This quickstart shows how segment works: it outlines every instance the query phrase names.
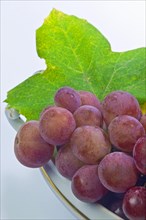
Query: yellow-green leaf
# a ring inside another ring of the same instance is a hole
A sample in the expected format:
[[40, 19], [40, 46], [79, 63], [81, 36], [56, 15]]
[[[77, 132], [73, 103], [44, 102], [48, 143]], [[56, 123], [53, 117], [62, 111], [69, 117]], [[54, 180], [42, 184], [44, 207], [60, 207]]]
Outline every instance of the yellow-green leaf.
[[143, 107], [146, 100], [146, 48], [138, 48], [134, 50], [122, 52], [113, 52], [107, 39], [93, 26], [85, 20], [73, 16], [67, 15], [57, 10], [53, 9], [49, 16], [45, 19], [43, 24], [36, 32], [36, 42], [38, 55], [46, 61], [47, 68], [43, 73], [39, 73], [29, 78], [13, 89], [9, 92], [6, 101], [10, 106], [18, 110], [21, 114], [25, 115], [28, 120], [33, 119], [38, 119], [43, 108], [50, 104], [53, 104], [53, 97], [56, 90], [63, 86], [69, 86], [79, 90], [85, 90], [90, 91], [97, 95], [100, 100], [101, 100], [110, 92], [114, 90], [122, 90], [127, 91], [134, 95]]

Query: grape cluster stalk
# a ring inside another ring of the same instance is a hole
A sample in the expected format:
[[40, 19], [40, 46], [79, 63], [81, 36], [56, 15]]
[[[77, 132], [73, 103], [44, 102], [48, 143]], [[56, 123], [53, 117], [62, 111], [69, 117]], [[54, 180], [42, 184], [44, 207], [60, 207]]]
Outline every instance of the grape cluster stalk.
[[114, 91], [109, 94], [101, 102], [93, 93], [86, 91], [78, 91], [72, 88], [66, 86], [58, 89], [54, 95], [54, 104], [43, 109], [38, 120], [29, 121], [24, 123], [16, 134], [14, 146], [15, 155], [19, 162], [25, 166], [32, 168], [37, 168], [43, 166], [52, 159], [59, 173], [65, 178], [69, 179], [71, 183], [72, 194], [80, 200], [87, 203], [100, 203], [116, 214], [126, 220], [146, 220], [146, 115], [142, 113], [137, 99], [131, 94], [125, 91]]

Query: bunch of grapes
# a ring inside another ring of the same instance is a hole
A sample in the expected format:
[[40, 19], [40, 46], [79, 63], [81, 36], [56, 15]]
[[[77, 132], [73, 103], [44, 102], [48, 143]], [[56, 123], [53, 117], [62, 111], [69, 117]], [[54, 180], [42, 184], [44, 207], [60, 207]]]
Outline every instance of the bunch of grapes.
[[145, 186], [146, 178], [146, 115], [142, 114], [138, 101], [134, 96], [124, 91], [115, 91], [107, 95], [101, 103], [92, 92], [82, 91], [77, 91], [69, 87], [63, 87], [58, 90], [54, 96], [54, 105], [46, 107], [42, 112], [39, 121], [29, 121], [23, 124], [16, 135], [14, 147], [16, 157], [22, 164], [28, 167], [40, 167], [44, 165], [52, 158], [60, 174], [64, 177], [70, 179], [72, 192], [81, 201], [90, 203], [99, 202], [117, 214], [126, 219], [133, 220], [146, 220], [146, 190]]

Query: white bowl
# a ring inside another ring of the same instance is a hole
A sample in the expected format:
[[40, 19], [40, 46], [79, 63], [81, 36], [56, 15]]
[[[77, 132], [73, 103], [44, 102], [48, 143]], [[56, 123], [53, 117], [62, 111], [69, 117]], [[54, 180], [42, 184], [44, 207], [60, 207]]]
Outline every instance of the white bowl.
[[[107, 209], [103, 206], [97, 203], [91, 204], [82, 202], [76, 198], [73, 194], [71, 190], [71, 184], [69, 180], [61, 176], [57, 170], [53, 162], [54, 161], [49, 161], [45, 166], [40, 168], [40, 170], [49, 186], [52, 190], [57, 196], [64, 205], [71, 210], [72, 213], [79, 219], [85, 219], [104, 220], [122, 220], [122, 218], [121, 218]], [[12, 127], [17, 131], [18, 131], [19, 127], [24, 123], [23, 116], [20, 116], [16, 110], [11, 108], [6, 108], [6, 109], [5, 113], [8, 120]]]

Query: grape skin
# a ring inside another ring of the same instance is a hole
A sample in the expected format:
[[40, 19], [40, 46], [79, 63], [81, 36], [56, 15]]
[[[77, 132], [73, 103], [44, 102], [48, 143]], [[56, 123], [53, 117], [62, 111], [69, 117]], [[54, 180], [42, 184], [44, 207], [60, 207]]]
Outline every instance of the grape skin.
[[112, 120], [113, 119], [117, 116], [120, 115], [129, 115], [134, 117], [139, 120], [141, 115], [141, 112], [139, 104], [136, 98], [129, 93], [128, 92], [120, 91], [114, 91], [106, 96], [104, 99], [102, 103], [102, 111], [103, 117], [107, 125], [108, 126]]
[[75, 173], [75, 174], [72, 179], [71, 186], [73, 194], [80, 200], [84, 202], [94, 203], [95, 202], [101, 199], [108, 191], [101, 183], [98, 177], [98, 165], [86, 165], [82, 167]]
[[141, 116], [140, 122], [143, 126], [145, 130], [146, 133], [146, 114], [145, 114]]
[[123, 209], [124, 214], [128, 217], [129, 220], [145, 220], [146, 218], [146, 188], [144, 187], [139, 186], [135, 186], [135, 187], [130, 188], [125, 194], [122, 207]]
[[139, 138], [134, 147], [133, 152], [133, 156], [135, 163], [135, 164], [137, 168], [142, 174], [146, 175], [146, 137], [142, 137], [140, 138]]
[[83, 161], [82, 163], [78, 158], [76, 158], [72, 152], [71, 148], [69, 143], [65, 144], [67, 145], [61, 146], [61, 148], [59, 150], [55, 159], [55, 164], [57, 169], [61, 175], [69, 179], [72, 179], [73, 176], [78, 169], [84, 165]]
[[73, 113], [79, 106], [80, 108], [81, 102], [81, 100], [79, 95], [78, 92], [77, 92], [73, 89], [69, 87], [63, 87], [59, 89], [56, 93], [54, 97], [54, 101], [57, 106], [66, 108], [68, 110]]
[[55, 145], [61, 145], [67, 143], [72, 133], [76, 127], [76, 125], [75, 121], [71, 112], [64, 108], [55, 106], [47, 109], [46, 110], [42, 115], [41, 113], [40, 124], [39, 122], [40, 133], [44, 140], [49, 143]]
[[16, 138], [15, 136], [14, 150], [16, 157], [19, 161], [19, 162], [25, 166], [33, 168], [35, 168], [43, 166], [45, 164], [52, 158], [54, 150], [54, 146], [47, 143], [44, 140], [41, 136], [39, 132], [39, 122], [37, 121], [29, 121], [22, 125], [18, 132], [17, 133]]
[[145, 135], [145, 131], [143, 127], [139, 121], [135, 118], [131, 116], [127, 115], [122, 115], [113, 119], [110, 124], [108, 128], [109, 137], [112, 144], [117, 148], [125, 152], [132, 152], [134, 146], [137, 140], [141, 137]]
[[111, 145], [109, 141], [108, 137], [104, 131], [102, 129], [98, 127], [88, 126], [82, 126], [77, 128], [76, 128], [71, 137], [71, 147], [74, 154], [77, 158], [87, 164], [96, 164], [107, 154], [111, 151]]
[[79, 127], [85, 125], [99, 126], [99, 128], [102, 124], [102, 115], [101, 113], [96, 107], [88, 105], [84, 105], [80, 107], [75, 111], [73, 115], [76, 122], [76, 126]]
[[81, 90], [80, 92], [79, 90], [79, 94], [81, 99], [81, 105], [90, 105], [95, 107], [99, 109], [100, 111], [101, 109], [101, 105], [99, 100], [98, 99], [93, 93], [86, 91]]
[[46, 111], [50, 108], [54, 107], [55, 106], [50, 105], [46, 107], [45, 107], [40, 114], [40, 119], [41, 117], [44, 113]]
[[119, 193], [123, 193], [130, 187], [134, 186], [136, 183], [138, 179], [138, 174], [139, 174], [134, 162], [134, 159], [130, 156], [123, 152], [112, 152], [104, 157], [99, 164], [98, 168], [98, 172], [101, 183], [109, 190], [113, 192]]

